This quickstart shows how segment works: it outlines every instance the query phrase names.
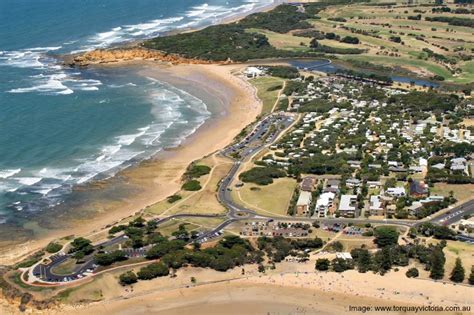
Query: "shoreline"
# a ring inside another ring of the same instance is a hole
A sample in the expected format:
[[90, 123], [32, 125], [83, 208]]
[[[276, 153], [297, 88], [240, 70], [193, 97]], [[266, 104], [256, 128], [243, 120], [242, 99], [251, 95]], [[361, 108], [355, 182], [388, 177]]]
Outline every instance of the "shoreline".
[[[393, 270], [383, 276], [369, 272], [364, 274], [354, 270], [342, 273], [328, 272], [314, 272], [314, 255], [310, 262], [302, 264], [285, 262], [277, 266], [276, 270], [269, 270], [264, 274], [258, 272], [256, 266], [245, 265], [245, 275], [240, 274], [241, 268], [235, 268], [224, 273], [206, 269], [188, 267], [178, 270], [176, 278], [162, 278], [135, 284], [132, 291], [118, 285], [114, 275], [102, 280], [107, 283], [97, 286], [91, 283], [89, 289], [82, 288], [86, 292], [92, 288], [109, 288], [113, 293], [104, 295], [103, 300], [83, 305], [67, 304], [58, 310], [74, 314], [88, 314], [101, 310], [113, 314], [140, 314], [151, 311], [155, 314], [223, 314], [242, 314], [244, 308], [246, 314], [274, 314], [283, 311], [287, 314], [319, 314], [350, 313], [349, 306], [462, 306], [472, 305], [469, 299], [470, 287], [439, 282], [431, 282], [431, 288], [426, 288], [425, 279], [414, 279], [406, 278], [402, 286], [400, 281], [408, 267], [403, 267], [397, 272]], [[197, 284], [190, 284], [189, 280], [192, 275], [197, 279]], [[75, 299], [81, 295], [77, 291]], [[281, 299], [282, 295], [288, 298]]]
[[[100, 206], [100, 210], [91, 212], [88, 208], [84, 219], [58, 230], [45, 228], [39, 223], [34, 220], [29, 221], [20, 228], [16, 226], [9, 226], [5, 234], [18, 234], [14, 241], [10, 239], [1, 239], [0, 244], [0, 264], [11, 264], [20, 261], [41, 248], [47, 245], [50, 241], [73, 234], [82, 234], [95, 235], [106, 226], [124, 219], [167, 197], [179, 189], [180, 179], [186, 168], [193, 160], [203, 157], [215, 151], [216, 149], [198, 156], [194, 155], [188, 158], [185, 166], [180, 165], [178, 170], [172, 171], [168, 170], [168, 175], [163, 175], [162, 179], [170, 185], [155, 187], [160, 193], [132, 205], [129, 200], [121, 201], [129, 204], [124, 211], [120, 205], [112, 204], [104, 207]], [[212, 134], [209, 128], [210, 121], [208, 120], [193, 133], [186, 138], [177, 148], [165, 149], [148, 159], [120, 171], [109, 179], [102, 181], [93, 181], [83, 186], [76, 187], [76, 191], [90, 188], [101, 189], [103, 185], [116, 180], [122, 176], [132, 174], [134, 170], [142, 168], [149, 169], [149, 164], [153, 165], [161, 161], [164, 165], [162, 171], [166, 174], [166, 168], [173, 168], [173, 164], [183, 164], [184, 162], [180, 157], [187, 146], [191, 145], [202, 133]], [[208, 26], [235, 22], [253, 13], [267, 11], [281, 4], [288, 2], [288, 0], [273, 0], [271, 3], [257, 7], [247, 12], [234, 14], [215, 23], [205, 26], [181, 30], [166, 32], [166, 36], [175, 31], [179, 33], [195, 31]], [[110, 63], [94, 63], [91, 67], [116, 66], [121, 67], [133, 65], [150, 65], [164, 69], [172, 64], [156, 60], [145, 60], [145, 58], [133, 58], [125, 60], [115, 60]], [[235, 83], [235, 79], [228, 79], [232, 76], [227, 76], [227, 83], [234, 81], [234, 87], [237, 94], [242, 93], [246, 94], [252, 104], [260, 103], [254, 91], [248, 93], [249, 86]], [[260, 112], [251, 119], [247, 119], [237, 128], [232, 128], [233, 137], [219, 143], [223, 147], [231, 143], [233, 139], [244, 127], [253, 122]], [[116, 49], [135, 47], [144, 40], [112, 46], [108, 48]], [[68, 59], [74, 58], [74, 54], [64, 56], [56, 56], [65, 67]], [[183, 63], [172, 67], [178, 67], [182, 65], [196, 66], [195, 70], [200, 69], [204, 72], [205, 67], [200, 68], [198, 64]], [[174, 83], [178, 81], [186, 82], [186, 77], [176, 77]], [[206, 87], [205, 82], [195, 81], [194, 84], [200, 83], [200, 87]], [[103, 212], [114, 212], [117, 216], [104, 215]], [[205, 64], [211, 68], [219, 65], [215, 63]], [[231, 68], [243, 67], [239, 64], [232, 64]], [[95, 218], [92, 226], [90, 220], [91, 215]], [[229, 131], [226, 126], [220, 126], [221, 129]], [[61, 217], [64, 214], [58, 211], [57, 216]], [[156, 185], [156, 181], [151, 180], [151, 184]], [[161, 80], [166, 82], [165, 78], [161, 76]], [[208, 70], [207, 75], [213, 72]], [[250, 113], [243, 111], [244, 115]]]
[[[182, 175], [190, 163], [215, 152], [231, 143], [236, 135], [246, 126], [254, 121], [261, 111], [261, 103], [255, 96], [253, 88], [242, 79], [235, 76], [231, 73], [242, 65], [186, 65], [168, 66], [142, 61], [129, 64], [137, 67], [137, 74], [156, 79], [170, 84], [204, 100], [207, 106], [212, 106], [212, 116], [191, 135], [184, 140], [178, 147], [161, 151], [151, 158], [121, 171], [108, 180], [93, 182], [75, 190], [80, 194], [85, 192], [86, 197], [98, 195], [98, 200], [87, 201], [67, 214], [59, 212], [61, 222], [66, 223], [59, 229], [49, 229], [39, 228], [39, 232], [26, 242], [9, 243], [4, 241], [0, 242], [0, 264], [10, 264], [15, 263], [35, 251], [47, 245], [50, 241], [71, 235], [85, 236], [98, 234], [108, 225], [124, 219], [173, 194], [180, 188]], [[125, 189], [127, 196], [118, 200], [109, 199], [106, 192], [115, 190]], [[214, 105], [207, 104], [212, 98]], [[193, 89], [182, 89], [187, 85]]]

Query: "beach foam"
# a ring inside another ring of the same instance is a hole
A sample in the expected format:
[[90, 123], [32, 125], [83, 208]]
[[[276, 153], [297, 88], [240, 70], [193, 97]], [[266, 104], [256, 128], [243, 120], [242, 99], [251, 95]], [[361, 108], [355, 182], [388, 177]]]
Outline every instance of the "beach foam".
[[12, 169], [0, 170], [0, 179], [6, 179], [21, 172], [21, 168], [17, 168], [19, 169]]

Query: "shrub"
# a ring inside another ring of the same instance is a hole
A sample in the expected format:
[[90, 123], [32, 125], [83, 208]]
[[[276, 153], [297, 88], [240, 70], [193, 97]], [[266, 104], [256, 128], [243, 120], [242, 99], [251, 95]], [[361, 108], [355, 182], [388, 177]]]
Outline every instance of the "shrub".
[[211, 169], [209, 166], [203, 165], [192, 164], [191, 167], [189, 167], [185, 174], [186, 177], [189, 178], [198, 178], [202, 176], [210, 173]]
[[317, 259], [315, 266], [316, 269], [320, 271], [325, 271], [329, 270], [330, 265], [330, 261], [329, 260], [324, 258], [319, 258], [321, 259]]
[[167, 198], [167, 202], [169, 203], [173, 203], [183, 198], [179, 195], [175, 194], [176, 195], [172, 195], [168, 197]]
[[379, 227], [374, 230], [375, 240], [374, 238], [374, 243], [378, 245], [378, 247], [383, 247], [398, 244], [398, 240], [399, 234], [396, 228], [392, 227]]
[[169, 268], [165, 265], [163, 263], [159, 262], [160, 263], [153, 263], [145, 267], [143, 267], [137, 272], [138, 279], [144, 280], [148, 280], [153, 279], [157, 277], [167, 276], [169, 273]]
[[119, 283], [123, 286], [129, 285], [137, 282], [137, 275], [132, 271], [128, 271], [124, 273], [122, 273], [119, 277]]
[[200, 181], [195, 180], [192, 180], [188, 181], [182, 185], [182, 189], [188, 191], [198, 191], [202, 188], [199, 182]]
[[243, 182], [250, 182], [255, 183], [261, 185], [267, 185], [273, 183], [273, 179], [283, 177], [286, 175], [284, 171], [280, 169], [272, 167], [255, 167], [240, 174], [239, 177]]
[[62, 245], [57, 243], [52, 242], [48, 244], [45, 249], [48, 253], [55, 253], [61, 250], [63, 246]]
[[415, 278], [419, 276], [419, 272], [417, 268], [411, 268], [406, 272], [406, 276], [409, 278]]

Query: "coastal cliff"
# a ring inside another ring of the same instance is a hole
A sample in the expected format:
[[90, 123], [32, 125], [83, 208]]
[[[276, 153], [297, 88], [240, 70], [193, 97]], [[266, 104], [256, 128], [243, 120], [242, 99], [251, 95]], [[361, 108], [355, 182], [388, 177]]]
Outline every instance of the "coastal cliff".
[[184, 58], [176, 55], [166, 54], [156, 50], [152, 50], [140, 47], [134, 47], [132, 48], [106, 49], [101, 49], [92, 51], [77, 55], [72, 55], [64, 57], [64, 63], [71, 67], [86, 67], [90, 65], [105, 64], [117, 63], [140, 60], [157, 61], [174, 64], [209, 64], [213, 62], [204, 60]]

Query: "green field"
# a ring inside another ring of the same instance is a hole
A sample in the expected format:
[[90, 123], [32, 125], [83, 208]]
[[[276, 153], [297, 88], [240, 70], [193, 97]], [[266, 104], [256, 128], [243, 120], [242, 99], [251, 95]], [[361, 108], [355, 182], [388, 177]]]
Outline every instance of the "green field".
[[235, 200], [263, 214], [268, 214], [270, 213], [278, 215], [286, 215], [290, 200], [297, 182], [290, 178], [280, 178], [274, 180], [274, 183], [265, 186], [261, 186], [253, 184], [246, 184], [238, 190], [234, 190], [233, 193]]
[[257, 91], [257, 95], [263, 104], [262, 110], [261, 114], [266, 114], [271, 112], [276, 101], [278, 97], [279, 89], [268, 91], [268, 89], [273, 89], [279, 86], [283, 86], [284, 81], [283, 79], [274, 77], [263, 77], [250, 80], [250, 83], [256, 87]]

